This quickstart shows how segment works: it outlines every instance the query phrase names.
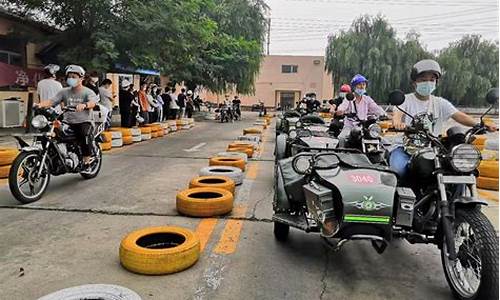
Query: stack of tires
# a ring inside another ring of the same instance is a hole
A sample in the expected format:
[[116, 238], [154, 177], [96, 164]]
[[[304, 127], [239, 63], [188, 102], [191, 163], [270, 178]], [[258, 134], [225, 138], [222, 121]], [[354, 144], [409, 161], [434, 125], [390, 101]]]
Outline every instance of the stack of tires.
[[193, 128], [195, 125], [195, 123], [194, 118], [186, 118], [186, 120], [188, 124], [189, 128]]
[[112, 140], [111, 142], [112, 148], [122, 147], [123, 145], [123, 141], [122, 136], [123, 138], [122, 132], [119, 130], [114, 130], [110, 129], [109, 133], [110, 132], [112, 136]]
[[[477, 184], [478, 188], [499, 191], [499, 165], [498, 140], [494, 139], [480, 139], [480, 143], [482, 140], [482, 145], [480, 145], [483, 150], [481, 152], [482, 160], [478, 169], [479, 171], [479, 176], [477, 179]], [[477, 142], [478, 138], [473, 142]]]
[[263, 129], [267, 129], [268, 124], [266, 120], [264, 119], [260, 120], [258, 120], [252, 125], [261, 126], [263, 127]]
[[189, 121], [185, 118], [181, 118], [183, 119], [177, 120], [176, 124], [179, 130], [179, 128], [182, 130], [189, 130], [190, 128]]
[[0, 178], [8, 178], [10, 169], [12, 163], [19, 153], [19, 151], [15, 148], [0, 148]]
[[142, 140], [141, 132], [140, 128], [136, 127], [134, 127], [130, 129], [132, 134], [132, 139], [134, 143], [141, 142]]
[[101, 150], [103, 151], [107, 151], [111, 149], [112, 147], [112, 133], [110, 132], [103, 132], [102, 135], [103, 143], [101, 143]]
[[169, 132], [176, 132], [178, 130], [177, 125], [177, 124], [176, 120], [168, 120], [167, 122], [169, 125]]
[[151, 138], [156, 138], [165, 136], [164, 135], [164, 131], [161, 125], [161, 123], [152, 123], [154, 124], [149, 124], [145, 126], [151, 128]]
[[170, 128], [168, 122], [164, 122], [162, 123], [161, 124], [161, 125], [164, 135], [168, 135], [166, 134], [170, 133]]
[[243, 135], [254, 134], [256, 134], [261, 135], [263, 131], [263, 130], [259, 128], [256, 128], [252, 127], [254, 128], [249, 128], [243, 129]]
[[226, 152], [237, 152], [244, 153], [246, 154], [248, 158], [252, 158], [254, 154], [255, 149], [253, 145], [249, 144], [234, 143], [230, 143], [232, 144], [229, 144], [226, 150]]
[[485, 149], [485, 145], [487, 138], [485, 135], [477, 135], [476, 137], [475, 135], [475, 140], [471, 143], [474, 145], [480, 150], [484, 150]]
[[149, 140], [152, 138], [152, 133], [151, 135], [152, 129], [151, 127], [140, 127], [141, 135], [141, 139], [142, 141]]
[[110, 128], [109, 131], [114, 132], [121, 132], [121, 135], [122, 143], [120, 146], [120, 144], [117, 140], [114, 145], [111, 146], [116, 147], [120, 147], [124, 145], [129, 145], [133, 143], [133, 139], [132, 130], [129, 128], [121, 128], [116, 127], [118, 128]]

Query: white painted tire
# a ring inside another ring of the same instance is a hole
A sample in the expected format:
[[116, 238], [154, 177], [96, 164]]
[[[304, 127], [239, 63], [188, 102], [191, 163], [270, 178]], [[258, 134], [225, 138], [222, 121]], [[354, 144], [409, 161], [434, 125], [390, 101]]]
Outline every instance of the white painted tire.
[[238, 136], [238, 140], [241, 141], [249, 141], [257, 143], [259, 143], [261, 142], [261, 138], [258, 136], [244, 135], [246, 136]]
[[140, 300], [142, 299], [138, 294], [131, 290], [127, 288], [121, 286], [106, 284], [87, 284], [89, 285], [84, 285], [63, 289], [42, 297], [37, 300], [72, 300], [91, 299], [114, 300]]
[[237, 140], [235, 141], [234, 141], [230, 144], [249, 144], [253, 145], [253, 147], [256, 151], [259, 145], [259, 143], [252, 141], [245, 141]]
[[188, 125], [184, 125], [180, 128], [183, 130], [189, 130], [191, 127]]
[[226, 176], [230, 178], [234, 181], [236, 185], [238, 185], [242, 184], [243, 180], [243, 173], [241, 169], [236, 167], [226, 166], [208, 166], [210, 167], [205, 167], [200, 170], [199, 175], [200, 176]]
[[123, 140], [121, 139], [113, 139], [111, 143], [112, 144], [112, 148], [121, 147], [123, 146]]
[[499, 140], [495, 139], [489, 139], [487, 140], [486, 140], [484, 149], [489, 150], [493, 150], [498, 151], [499, 149]]
[[141, 139], [142, 141], [146, 140], [150, 140], [152, 138], [151, 134], [143, 134], [141, 135]]
[[138, 128], [131, 128], [131, 132], [133, 137], [138, 136], [142, 135], [141, 134], [141, 130]]
[[122, 132], [120, 131], [110, 131], [112, 136], [112, 139], [122, 139]]
[[216, 154], [216, 156], [221, 157], [235, 157], [242, 158], [247, 164], [248, 158], [247, 154], [240, 152], [220, 152]]
[[142, 140], [142, 136], [140, 135], [136, 136], [133, 136], [133, 141], [134, 143], [139, 142], [143, 141]]
[[170, 131], [168, 127], [163, 129], [164, 131], [164, 135], [166, 135], [170, 133]]

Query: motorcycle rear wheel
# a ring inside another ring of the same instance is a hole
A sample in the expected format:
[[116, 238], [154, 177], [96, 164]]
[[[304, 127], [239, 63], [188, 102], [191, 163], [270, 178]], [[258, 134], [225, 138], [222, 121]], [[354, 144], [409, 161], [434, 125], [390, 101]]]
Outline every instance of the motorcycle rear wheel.
[[[9, 188], [14, 197], [20, 202], [26, 204], [34, 202], [38, 200], [42, 197], [46, 190], [50, 181], [50, 174], [47, 162], [44, 164], [40, 179], [36, 178], [39, 171], [41, 160], [42, 158], [38, 152], [21, 152], [16, 158], [12, 164], [9, 174]], [[22, 187], [28, 187], [30, 191], [25, 191]], [[37, 183], [39, 184], [39, 188], [35, 189]]]
[[493, 227], [487, 217], [478, 208], [474, 209], [456, 209], [456, 216], [453, 231], [458, 260], [454, 261], [449, 260], [446, 254], [447, 250], [446, 243], [443, 238], [441, 257], [443, 267], [447, 281], [455, 297], [462, 300], [487, 299], [499, 299], [498, 288], [498, 266], [499, 262], [498, 257], [498, 237]]
[[274, 222], [274, 234], [275, 238], [279, 241], [286, 241], [288, 237], [289, 231], [289, 225], [277, 222]]

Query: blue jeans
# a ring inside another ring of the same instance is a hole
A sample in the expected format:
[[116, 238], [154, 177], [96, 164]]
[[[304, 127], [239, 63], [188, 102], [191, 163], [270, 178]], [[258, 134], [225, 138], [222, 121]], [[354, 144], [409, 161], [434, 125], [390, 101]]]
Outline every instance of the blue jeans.
[[403, 147], [396, 147], [390, 154], [389, 163], [390, 169], [394, 171], [398, 174], [400, 178], [403, 178], [404, 176], [408, 171], [408, 164], [410, 160], [411, 156], [407, 153], [405, 151]]

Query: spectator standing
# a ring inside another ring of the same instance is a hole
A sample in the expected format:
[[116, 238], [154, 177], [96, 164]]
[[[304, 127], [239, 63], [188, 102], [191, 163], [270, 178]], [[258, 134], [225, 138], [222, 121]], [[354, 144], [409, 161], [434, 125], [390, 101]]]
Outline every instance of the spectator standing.
[[171, 114], [170, 118], [174, 120], [176, 119], [178, 111], [179, 111], [179, 107], [177, 103], [177, 97], [175, 94], [176, 89], [174, 88], [172, 88], [170, 95], [171, 100], [170, 105], [170, 110]]
[[99, 88], [99, 94], [100, 100], [99, 104], [100, 106], [105, 108], [102, 112], [106, 117], [105, 128], [109, 128], [111, 125], [111, 114], [113, 106], [113, 98], [114, 98], [110, 90], [112, 83], [110, 79], [104, 79], [101, 83], [101, 84]]
[[179, 110], [178, 119], [180, 119], [184, 117], [186, 104], [186, 93], [185, 95], [186, 90], [183, 88], [181, 88], [181, 92], [177, 97], [177, 103], [179, 107]]
[[170, 88], [169, 87], [165, 87], [164, 92], [161, 96], [163, 103], [163, 114], [162, 121], [169, 119], [170, 115], [170, 104], [172, 100], [169, 93], [170, 92]]
[[132, 114], [132, 103], [134, 99], [134, 95], [130, 92], [130, 88], [132, 85], [128, 80], [124, 79], [121, 84], [121, 88], [119, 92], [119, 106], [121, 118], [121, 127], [130, 128], [132, 124], [131, 116], [136, 116]]
[[194, 112], [194, 105], [193, 94], [191, 90], [190, 89], [187, 93], [186, 100], [186, 114], [187, 118], [192, 118], [193, 110]]
[[144, 82], [144, 83], [141, 84], [141, 88], [139, 92], [138, 93], [138, 97], [140, 108], [140, 116], [144, 119], [143, 122], [145, 124], [149, 124], [149, 112], [150, 108], [148, 100], [147, 92], [148, 88], [148, 84]]

